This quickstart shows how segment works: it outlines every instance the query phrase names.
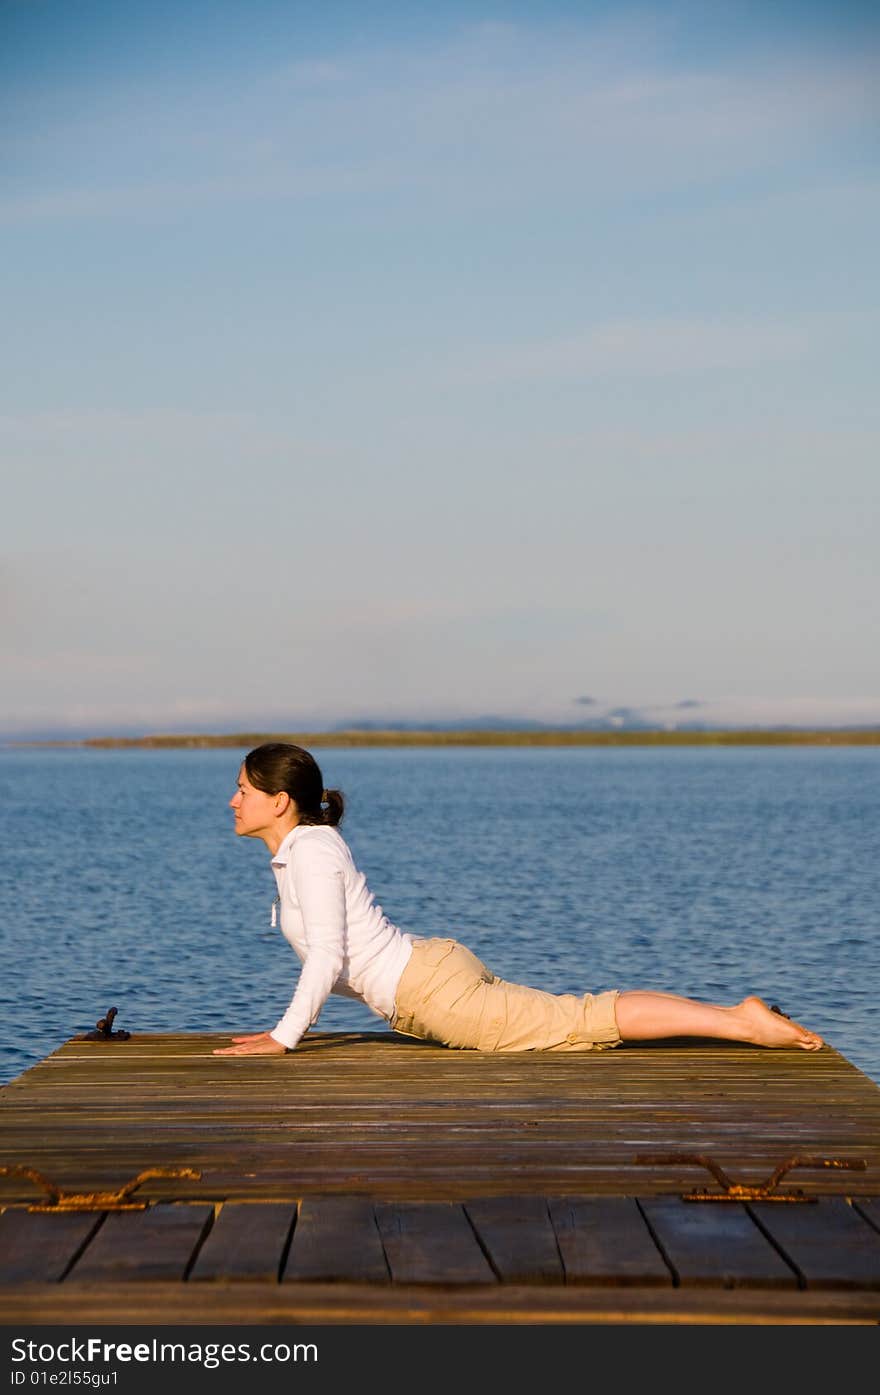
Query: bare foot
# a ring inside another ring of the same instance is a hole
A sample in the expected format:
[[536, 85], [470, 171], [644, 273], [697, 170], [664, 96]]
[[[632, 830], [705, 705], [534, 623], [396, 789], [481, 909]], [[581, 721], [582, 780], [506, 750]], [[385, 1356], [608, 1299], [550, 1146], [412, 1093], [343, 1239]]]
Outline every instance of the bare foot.
[[824, 1043], [820, 1036], [788, 1018], [785, 1014], [770, 1008], [759, 997], [751, 996], [744, 999], [733, 1011], [742, 1019], [746, 1034], [743, 1039], [763, 1047], [796, 1047], [811, 1051], [820, 1049]]

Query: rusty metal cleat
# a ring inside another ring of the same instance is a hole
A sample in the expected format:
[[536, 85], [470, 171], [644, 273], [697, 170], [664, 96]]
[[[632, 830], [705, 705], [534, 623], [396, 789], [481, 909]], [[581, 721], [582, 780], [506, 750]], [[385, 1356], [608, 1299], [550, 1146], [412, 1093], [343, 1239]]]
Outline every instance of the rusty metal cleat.
[[800, 1203], [817, 1201], [818, 1197], [806, 1195], [801, 1189], [793, 1188], [778, 1189], [779, 1182], [786, 1173], [796, 1167], [819, 1168], [836, 1168], [863, 1171], [868, 1167], [866, 1159], [847, 1159], [794, 1156], [782, 1162], [765, 1182], [754, 1184], [734, 1183], [714, 1159], [704, 1154], [670, 1154], [666, 1155], [639, 1155], [634, 1160], [637, 1164], [654, 1165], [675, 1165], [690, 1164], [704, 1166], [721, 1185], [721, 1192], [702, 1187], [681, 1195], [683, 1200], [734, 1202], [757, 1201]]
[[128, 1199], [141, 1183], [151, 1178], [183, 1178], [191, 1180], [199, 1180], [202, 1172], [191, 1168], [174, 1169], [166, 1168], [153, 1168], [145, 1170], [118, 1190], [88, 1193], [63, 1192], [60, 1188], [36, 1169], [20, 1165], [0, 1166], [0, 1175], [27, 1177], [47, 1193], [49, 1201], [32, 1204], [26, 1209], [30, 1212], [55, 1213], [146, 1210], [150, 1203], [141, 1199], [132, 1200]]

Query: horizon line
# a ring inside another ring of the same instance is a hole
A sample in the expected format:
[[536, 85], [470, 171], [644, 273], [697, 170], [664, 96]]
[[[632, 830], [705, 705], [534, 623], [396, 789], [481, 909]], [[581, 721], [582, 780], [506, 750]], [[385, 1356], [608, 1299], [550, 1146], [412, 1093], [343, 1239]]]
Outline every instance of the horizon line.
[[880, 724], [842, 727], [795, 727], [789, 726], [720, 728], [578, 728], [556, 727], [526, 728], [359, 728], [288, 732], [262, 731], [219, 733], [159, 733], [136, 736], [98, 736], [74, 738], [0, 739], [0, 745], [22, 748], [160, 749], [253, 747], [277, 740], [305, 746], [380, 746], [629, 745], [795, 745], [799, 744], [880, 745]]

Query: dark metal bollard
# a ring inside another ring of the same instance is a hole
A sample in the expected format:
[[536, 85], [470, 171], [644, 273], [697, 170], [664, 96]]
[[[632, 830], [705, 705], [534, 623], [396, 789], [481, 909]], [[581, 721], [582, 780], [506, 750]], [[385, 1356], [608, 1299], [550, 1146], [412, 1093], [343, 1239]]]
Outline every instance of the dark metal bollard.
[[117, 1007], [111, 1007], [105, 1017], [100, 1018], [96, 1024], [96, 1029], [83, 1035], [80, 1040], [121, 1041], [130, 1039], [130, 1032], [120, 1029], [112, 1030], [112, 1025], [117, 1013]]

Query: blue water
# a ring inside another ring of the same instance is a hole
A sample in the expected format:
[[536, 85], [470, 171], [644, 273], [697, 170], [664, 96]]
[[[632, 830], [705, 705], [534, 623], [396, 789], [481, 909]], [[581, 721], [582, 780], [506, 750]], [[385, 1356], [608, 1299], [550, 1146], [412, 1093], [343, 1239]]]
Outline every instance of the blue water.
[[[724, 1003], [756, 991], [811, 1027], [880, 1084], [880, 857], [880, 748], [330, 749], [316, 751], [327, 783], [344, 789], [348, 805], [343, 831], [388, 917], [413, 933], [459, 936], [501, 976], [560, 992], [648, 986]], [[274, 883], [263, 843], [234, 837], [228, 805], [243, 751], [73, 750], [0, 749], [0, 1081], [7, 1081], [117, 1006], [117, 1025], [131, 1031], [250, 1031], [273, 1026], [293, 992], [299, 963], [269, 919]], [[385, 1030], [382, 1021], [356, 1002], [330, 999], [317, 1030]]]

